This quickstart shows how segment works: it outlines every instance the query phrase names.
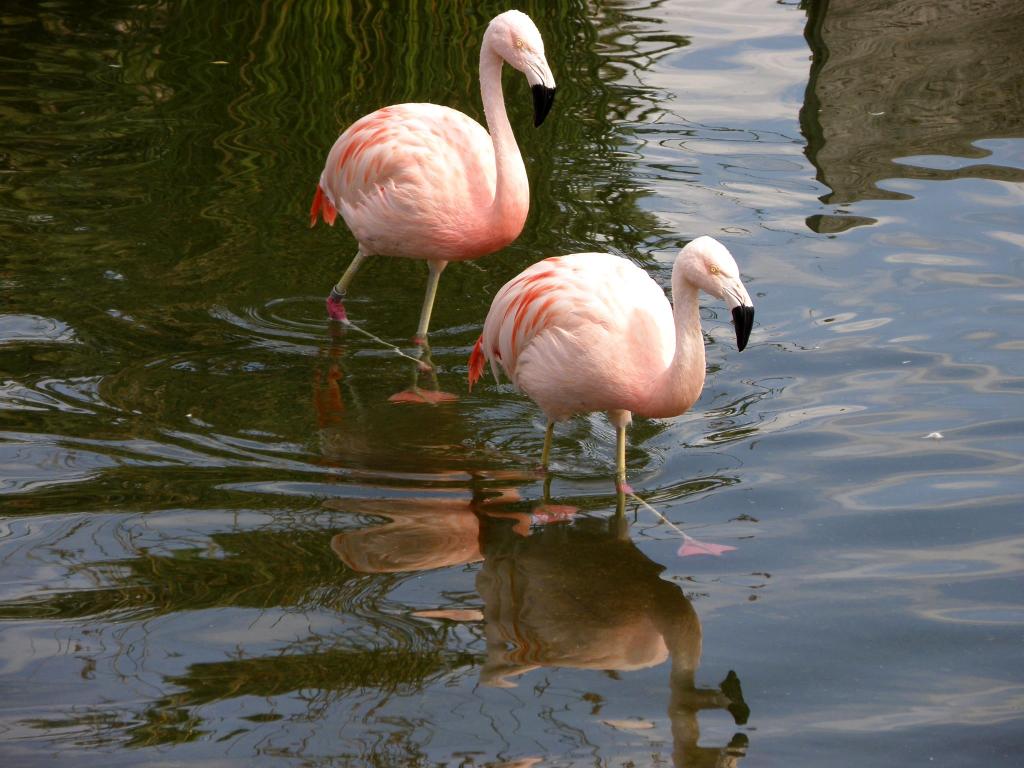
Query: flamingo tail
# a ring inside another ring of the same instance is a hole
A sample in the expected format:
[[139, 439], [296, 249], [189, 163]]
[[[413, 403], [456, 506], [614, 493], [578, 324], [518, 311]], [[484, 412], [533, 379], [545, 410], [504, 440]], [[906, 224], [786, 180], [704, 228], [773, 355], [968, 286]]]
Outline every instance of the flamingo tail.
[[483, 351], [483, 335], [481, 335], [476, 342], [469, 358], [469, 368], [468, 372], [469, 392], [472, 388], [482, 375], [485, 363], [485, 359]]
[[333, 226], [337, 215], [337, 210], [328, 197], [324, 195], [322, 187], [318, 184], [317, 189], [312, 204], [310, 212], [310, 227], [314, 227], [317, 222], [318, 216], [322, 216], [323, 220], [328, 224]]

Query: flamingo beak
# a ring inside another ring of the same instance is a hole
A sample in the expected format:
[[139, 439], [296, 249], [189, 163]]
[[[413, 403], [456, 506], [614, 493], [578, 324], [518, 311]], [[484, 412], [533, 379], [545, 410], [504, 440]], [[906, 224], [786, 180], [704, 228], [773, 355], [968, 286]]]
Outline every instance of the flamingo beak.
[[539, 83], [531, 86], [533, 96], [534, 110], [534, 123], [535, 127], [539, 127], [544, 121], [551, 109], [554, 101], [556, 89], [553, 87], [548, 87]]
[[732, 308], [732, 313], [736, 335], [738, 350], [743, 351], [747, 344], [753, 326], [754, 310], [754, 306], [742, 305]]

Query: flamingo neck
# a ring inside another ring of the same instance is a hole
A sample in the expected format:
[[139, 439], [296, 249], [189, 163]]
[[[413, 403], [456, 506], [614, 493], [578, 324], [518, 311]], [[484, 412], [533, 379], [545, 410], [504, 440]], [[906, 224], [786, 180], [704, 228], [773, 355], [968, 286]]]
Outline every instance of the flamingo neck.
[[674, 269], [672, 278], [673, 312], [675, 331], [675, 345], [672, 360], [662, 374], [654, 380], [646, 415], [666, 417], [678, 415], [689, 409], [698, 398], [702, 390], [705, 377], [705, 352], [700, 320], [698, 297], [698, 288], [683, 277], [680, 269]]
[[503, 60], [486, 40], [481, 49], [480, 70], [481, 92], [487, 126], [492, 140], [495, 159], [495, 192], [491, 210], [492, 225], [512, 230], [510, 240], [519, 234], [526, 217], [529, 201], [529, 188], [525, 168], [505, 108], [501, 78]]

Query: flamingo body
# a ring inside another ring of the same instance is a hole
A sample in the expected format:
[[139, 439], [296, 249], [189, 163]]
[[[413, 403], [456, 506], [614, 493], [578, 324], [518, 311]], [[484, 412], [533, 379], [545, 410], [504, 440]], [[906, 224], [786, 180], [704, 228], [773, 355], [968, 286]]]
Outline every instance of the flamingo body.
[[311, 227], [321, 217], [332, 226], [339, 213], [358, 241], [358, 253], [327, 299], [328, 314], [336, 320], [347, 321], [342, 299], [357, 269], [369, 255], [385, 255], [427, 260], [430, 273], [416, 338], [425, 341], [439, 276], [447, 263], [480, 257], [508, 245], [521, 233], [529, 208], [529, 188], [526, 171], [507, 116], [502, 93], [501, 72], [504, 62], [524, 73], [534, 94], [535, 125], [540, 125], [552, 106], [555, 88], [539, 31], [529, 17], [519, 11], [508, 11], [493, 18], [484, 34], [480, 55], [481, 92], [488, 129], [456, 110], [428, 103], [408, 103], [384, 107], [354, 122], [334, 143], [321, 174], [310, 213]]
[[366, 255], [384, 255], [431, 260], [455, 261], [476, 258], [504, 247], [520, 234], [529, 208], [529, 193], [525, 170], [520, 162], [514, 183], [511, 204], [497, 222], [484, 215], [494, 201], [496, 177], [494, 151], [490, 135], [479, 123], [455, 109], [428, 103], [411, 103], [387, 106], [357, 120], [338, 138], [327, 157], [311, 212], [311, 226], [319, 216], [331, 225], [339, 212]]
[[[581, 412], [626, 410], [642, 415], [655, 415], [646, 409], [651, 374], [667, 367], [672, 358], [675, 337], [671, 307], [663, 291], [645, 271], [626, 259], [606, 253], [582, 253], [550, 258], [534, 264], [504, 286], [496, 295], [484, 325], [482, 348], [497, 378], [499, 365], [516, 387], [532, 398], [550, 420], [561, 421]], [[693, 402], [680, 402], [683, 411]]]
[[583, 253], [550, 258], [532, 265], [503, 286], [495, 296], [469, 362], [470, 387], [478, 380], [488, 359], [497, 380], [500, 369], [544, 411], [549, 424], [542, 463], [546, 465], [552, 424], [579, 413], [606, 411], [618, 432], [618, 476], [620, 488], [625, 487], [624, 434], [633, 414], [650, 417], [672, 417], [687, 411], [698, 399], [705, 379], [705, 359], [697, 296], [699, 288], [727, 302], [732, 308], [739, 349], [746, 347], [754, 311], [734, 260], [724, 245], [708, 236], [691, 241], [677, 256], [672, 275], [674, 306], [645, 271], [623, 257], [600, 253]]

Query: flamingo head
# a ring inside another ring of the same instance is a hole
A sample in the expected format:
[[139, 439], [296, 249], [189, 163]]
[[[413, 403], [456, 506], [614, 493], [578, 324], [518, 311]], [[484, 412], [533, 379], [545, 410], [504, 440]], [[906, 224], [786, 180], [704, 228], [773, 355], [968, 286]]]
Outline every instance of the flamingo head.
[[738, 266], [730, 252], [722, 243], [708, 236], [701, 236], [692, 241], [680, 252], [676, 262], [686, 280], [712, 296], [726, 302], [732, 312], [738, 348], [741, 352], [747, 344], [753, 324], [754, 312], [752, 301], [740, 277]]
[[499, 15], [491, 21], [485, 34], [484, 43], [514, 68], [525, 74], [533, 94], [535, 127], [541, 125], [552, 107], [556, 88], [556, 84], [545, 56], [543, 40], [538, 29], [530, 17], [520, 11], [510, 10]]

